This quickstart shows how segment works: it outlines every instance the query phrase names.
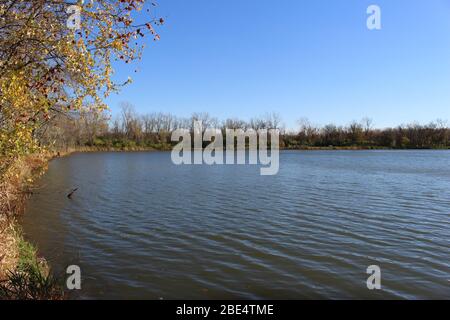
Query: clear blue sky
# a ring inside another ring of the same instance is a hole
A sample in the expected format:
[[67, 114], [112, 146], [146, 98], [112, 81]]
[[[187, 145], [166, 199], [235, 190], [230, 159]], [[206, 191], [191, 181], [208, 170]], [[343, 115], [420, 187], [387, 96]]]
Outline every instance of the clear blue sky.
[[[439, 118], [450, 120], [450, 0], [279, 0], [160, 0], [156, 13], [167, 21], [160, 29], [161, 41], [147, 45], [142, 61], [131, 67], [116, 66], [116, 78], [124, 82], [129, 74], [134, 82], [107, 101], [115, 115], [120, 101], [130, 101], [140, 113], [159, 111], [170, 112], [180, 116], [188, 116], [193, 112], [205, 111], [219, 118], [238, 117], [245, 119], [274, 111], [280, 114], [287, 127], [295, 128], [297, 118], [306, 117], [318, 124], [334, 123], [343, 124], [367, 116], [373, 118], [377, 127], [392, 126], [413, 121], [426, 122]], [[382, 31], [369, 31], [366, 27], [366, 9], [371, 4], [380, 5], [382, 12]]]

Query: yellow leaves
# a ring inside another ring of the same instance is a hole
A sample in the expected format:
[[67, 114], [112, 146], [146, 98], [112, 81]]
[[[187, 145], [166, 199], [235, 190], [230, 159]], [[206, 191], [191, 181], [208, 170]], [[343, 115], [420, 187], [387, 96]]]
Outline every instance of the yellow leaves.
[[123, 45], [122, 40], [118, 39], [115, 39], [111, 44], [111, 45], [114, 49], [119, 51], [123, 50]]
[[1, 95], [1, 106], [2, 126], [0, 130], [0, 155], [8, 157], [12, 157], [29, 152], [35, 148], [36, 144], [32, 134], [34, 125], [30, 115], [39, 105], [39, 99], [29, 89], [30, 73], [25, 70], [15, 70], [5, 73], [0, 80]]
[[[6, 3], [0, 3], [0, 30], [5, 30], [0, 39], [0, 53], [10, 58], [0, 61], [0, 158], [7, 155], [12, 157], [37, 149], [38, 128], [48, 120], [52, 110], [83, 110], [88, 103], [94, 102], [99, 111], [108, 107], [102, 103], [102, 98], [111, 92], [117, 91], [120, 84], [114, 83], [112, 79], [113, 71], [111, 59], [120, 58], [127, 63], [139, 58], [141, 54], [141, 47], [132, 39], [137, 35], [142, 38], [146, 30], [158, 41], [159, 37], [150, 23], [141, 25], [142, 30], [134, 26], [135, 13], [141, 9], [144, 1], [132, 0], [111, 1], [107, 0], [85, 1], [82, 5], [81, 29], [74, 32], [68, 31], [65, 21], [65, 2], [45, 0], [37, 2], [32, 0], [12, 2], [12, 7], [6, 10]], [[164, 22], [160, 18], [159, 25]], [[125, 84], [132, 82], [130, 78]]]

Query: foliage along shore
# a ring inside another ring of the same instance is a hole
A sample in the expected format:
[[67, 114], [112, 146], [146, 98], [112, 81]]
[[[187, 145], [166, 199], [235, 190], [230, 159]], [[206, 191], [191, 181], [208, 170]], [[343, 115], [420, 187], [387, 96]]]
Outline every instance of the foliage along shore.
[[[154, 4], [143, 1], [128, 0], [114, 1], [78, 2], [80, 24], [75, 32], [69, 32], [68, 2], [59, 0], [0, 1], [0, 202], [0, 299], [56, 299], [61, 297], [60, 291], [55, 284], [44, 261], [37, 258], [36, 249], [24, 240], [17, 219], [23, 211], [26, 198], [31, 194], [33, 180], [43, 171], [52, 155], [44, 151], [50, 146], [60, 150], [70, 150], [54, 146], [59, 140], [70, 139], [69, 135], [61, 137], [59, 129], [53, 126], [52, 118], [61, 117], [80, 116], [87, 110], [100, 112], [106, 109], [103, 99], [113, 92], [117, 92], [123, 85], [131, 83], [131, 79], [115, 82], [112, 78], [114, 62], [121, 61], [128, 63], [140, 59], [146, 38], [159, 41], [157, 30], [165, 20], [154, 16]], [[46, 143], [43, 137], [48, 137], [50, 132], [57, 138]], [[79, 144], [77, 150], [84, 147]]]
[[25, 207], [26, 199], [33, 194], [33, 182], [37, 179], [46, 171], [48, 160], [54, 156], [49, 153], [41, 153], [19, 158], [3, 173], [0, 185], [0, 299], [62, 299], [64, 294], [61, 286], [51, 273], [50, 267], [44, 259], [38, 256], [37, 250], [32, 244], [25, 240], [19, 221]]
[[346, 125], [327, 124], [322, 126], [314, 124], [306, 119], [299, 119], [297, 129], [288, 130], [284, 128], [280, 116], [274, 113], [251, 119], [247, 121], [235, 118], [220, 120], [205, 113], [194, 113], [188, 118], [178, 117], [169, 113], [161, 113], [140, 114], [134, 111], [134, 107], [128, 103], [121, 103], [121, 113], [111, 118], [110, 113], [86, 112], [82, 114], [72, 113], [68, 116], [56, 115], [49, 120], [46, 130], [36, 132], [36, 139], [40, 145], [53, 147], [62, 150], [73, 148], [90, 148], [106, 150], [144, 150], [148, 149], [163, 150], [170, 150], [177, 142], [171, 141], [172, 133], [178, 129], [186, 129], [193, 132], [193, 125], [194, 121], [200, 122], [203, 129], [214, 128], [221, 130], [224, 141], [226, 129], [243, 130], [278, 129], [280, 133], [279, 145], [281, 149], [303, 150], [334, 149], [450, 149], [450, 129], [447, 121], [439, 120], [425, 124], [414, 123], [388, 128], [376, 128], [370, 118], [365, 118], [359, 121], [353, 121]]

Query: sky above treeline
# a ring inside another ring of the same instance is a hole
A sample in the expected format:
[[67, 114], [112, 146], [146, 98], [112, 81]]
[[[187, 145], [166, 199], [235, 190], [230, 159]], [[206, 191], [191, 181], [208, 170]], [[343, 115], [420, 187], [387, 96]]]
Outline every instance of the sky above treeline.
[[[298, 118], [307, 118], [317, 124], [335, 123], [341, 125], [366, 117], [372, 118], [376, 127], [387, 127], [417, 121], [424, 123], [440, 118], [450, 120], [450, 0], [282, 0], [278, 1], [257, 0], [159, 0], [154, 14], [165, 18], [165, 24], [158, 29], [162, 40], [153, 43], [150, 38], [142, 60], [132, 65], [116, 65], [116, 79], [123, 82], [131, 75], [134, 82], [106, 100], [114, 114], [118, 113], [120, 101], [131, 102], [138, 113], [167, 112], [186, 118], [194, 112], [206, 112], [221, 119], [236, 117], [246, 120], [270, 112], [278, 112], [287, 128], [295, 128]], [[367, 30], [367, 6], [377, 4], [381, 9], [381, 30]]]

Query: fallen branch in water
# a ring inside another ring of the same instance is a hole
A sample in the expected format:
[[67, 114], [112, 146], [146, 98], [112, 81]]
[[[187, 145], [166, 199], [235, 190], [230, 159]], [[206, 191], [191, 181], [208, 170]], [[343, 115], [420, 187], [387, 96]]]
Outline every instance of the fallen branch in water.
[[67, 198], [72, 199], [72, 195], [79, 189], [77, 188], [73, 189], [67, 196]]

